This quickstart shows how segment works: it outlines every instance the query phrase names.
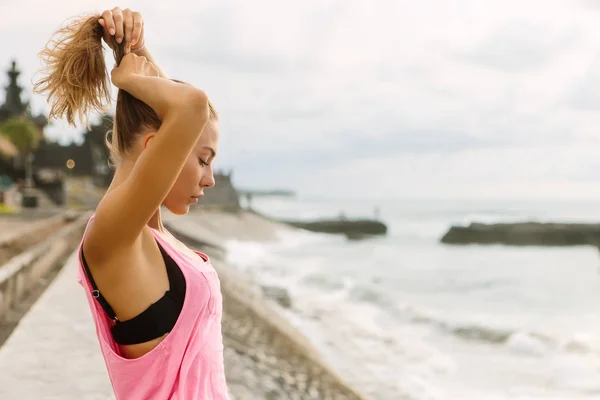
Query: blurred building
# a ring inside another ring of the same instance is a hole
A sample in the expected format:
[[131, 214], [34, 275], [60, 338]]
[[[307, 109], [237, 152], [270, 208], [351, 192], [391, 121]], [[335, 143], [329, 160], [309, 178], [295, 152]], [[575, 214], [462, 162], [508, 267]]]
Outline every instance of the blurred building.
[[[4, 102], [0, 107], [0, 124], [13, 117], [23, 117], [34, 123], [39, 133], [39, 146], [33, 153], [33, 177], [36, 188], [44, 191], [56, 204], [63, 204], [65, 200], [65, 181], [67, 177], [79, 178], [99, 187], [108, 187], [113, 177], [113, 169], [108, 166], [109, 152], [105, 143], [106, 133], [112, 129], [113, 119], [111, 115], [103, 115], [97, 124], [92, 124], [89, 130], [83, 133], [83, 142], [79, 144], [62, 145], [47, 138], [44, 131], [49, 122], [45, 116], [32, 114], [29, 103], [22, 100], [22, 88], [18, 83], [20, 72], [17, 68], [17, 64], [13, 61], [8, 73], [8, 83]], [[205, 191], [205, 195], [200, 202], [207, 205], [214, 205], [234, 210], [240, 209], [239, 196], [231, 180], [232, 172], [215, 172], [216, 186]], [[0, 136], [0, 175], [8, 176], [15, 181], [25, 180], [24, 163], [15, 161], [17, 154], [12, 143]]]
[[[83, 134], [84, 140], [82, 144], [73, 143], [64, 146], [47, 138], [44, 131], [49, 122], [44, 115], [33, 115], [29, 102], [22, 99], [22, 88], [18, 82], [20, 73], [15, 60], [8, 71], [8, 84], [5, 88], [5, 100], [0, 106], [0, 124], [13, 117], [23, 117], [30, 121], [37, 127], [39, 135], [39, 145], [32, 155], [33, 178], [35, 187], [43, 191], [57, 204], [63, 204], [65, 200], [65, 179], [67, 175], [91, 178], [95, 184], [104, 185], [112, 178], [112, 172], [108, 165], [108, 151], [104, 143], [105, 133], [112, 125], [111, 117], [103, 116], [98, 124], [92, 125], [90, 130]], [[18, 155], [11, 150], [5, 140], [1, 140], [0, 147], [0, 175], [7, 176], [16, 181], [25, 179], [25, 169], [23, 160], [18, 160]]]
[[226, 209], [230, 211], [236, 211], [240, 209], [240, 201], [238, 192], [233, 185], [232, 179], [233, 171], [218, 171], [214, 173], [215, 183], [215, 187], [204, 190], [204, 196], [200, 199], [199, 204], [213, 206]]

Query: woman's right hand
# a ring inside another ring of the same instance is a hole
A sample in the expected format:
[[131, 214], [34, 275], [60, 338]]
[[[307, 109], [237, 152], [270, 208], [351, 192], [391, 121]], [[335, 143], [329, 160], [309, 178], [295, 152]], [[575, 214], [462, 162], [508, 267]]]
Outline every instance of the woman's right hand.
[[208, 98], [204, 92], [190, 85], [181, 83], [165, 78], [161, 78], [158, 69], [143, 56], [138, 56], [133, 53], [128, 53], [123, 58], [118, 66], [112, 70], [111, 77], [113, 84], [151, 107], [162, 120], [173, 110], [177, 110], [179, 114], [191, 111], [189, 122], [198, 119], [203, 126], [208, 118]]
[[159, 77], [159, 72], [156, 67], [143, 56], [138, 56], [133, 53], [128, 53], [123, 58], [118, 66], [112, 70], [111, 77], [112, 83], [116, 86], [121, 89], [127, 90], [127, 85], [139, 77]]

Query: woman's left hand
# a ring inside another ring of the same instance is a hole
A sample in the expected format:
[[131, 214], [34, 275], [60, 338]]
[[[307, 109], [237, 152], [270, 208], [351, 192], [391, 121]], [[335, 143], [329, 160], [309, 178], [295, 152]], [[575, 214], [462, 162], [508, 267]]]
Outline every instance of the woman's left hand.
[[133, 11], [129, 9], [121, 10], [118, 6], [110, 10], [106, 10], [102, 13], [98, 22], [103, 28], [104, 36], [104, 40], [112, 50], [113, 46], [112, 36], [114, 36], [118, 44], [122, 43], [125, 39], [126, 47], [125, 53], [139, 49], [144, 45], [144, 22], [141, 13]]

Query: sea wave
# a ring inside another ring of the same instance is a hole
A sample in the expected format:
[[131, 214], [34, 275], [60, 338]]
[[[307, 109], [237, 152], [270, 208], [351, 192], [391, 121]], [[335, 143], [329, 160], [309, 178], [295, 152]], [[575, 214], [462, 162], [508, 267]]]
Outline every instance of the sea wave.
[[396, 316], [410, 323], [426, 325], [465, 341], [473, 341], [506, 346], [509, 350], [520, 353], [540, 356], [546, 354], [550, 351], [557, 351], [575, 354], [591, 354], [600, 356], [600, 337], [585, 333], [577, 333], [567, 337], [562, 337], [552, 333], [510, 327], [492, 326], [476, 322], [454, 321], [448, 320], [432, 312], [428, 312], [406, 303], [400, 303], [396, 309]]

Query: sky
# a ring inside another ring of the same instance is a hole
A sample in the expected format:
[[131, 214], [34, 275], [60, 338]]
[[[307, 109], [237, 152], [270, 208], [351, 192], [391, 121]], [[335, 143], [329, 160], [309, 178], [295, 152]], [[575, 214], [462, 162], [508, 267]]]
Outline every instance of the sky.
[[[0, 69], [5, 72], [14, 58], [22, 72], [20, 81], [35, 113], [49, 111], [44, 98], [31, 95], [31, 82], [41, 64], [37, 55], [55, 30], [70, 17], [118, 6], [139, 11], [144, 15], [147, 45], [168, 74], [205, 90], [220, 113], [221, 142], [216, 167], [234, 170], [234, 182], [241, 187], [293, 189], [304, 195], [364, 198], [577, 198], [600, 199], [600, 9], [600, 0], [306, 0], [299, 2], [269, 0], [127, 1], [117, 4], [91, 0], [1, 0]], [[65, 121], [55, 121], [47, 130], [48, 137], [65, 142], [79, 139], [84, 128], [70, 128]], [[1, 73], [0, 84], [6, 85], [6, 74]]]

